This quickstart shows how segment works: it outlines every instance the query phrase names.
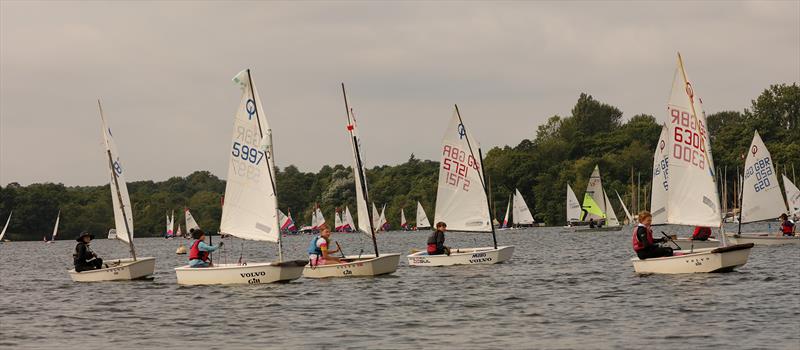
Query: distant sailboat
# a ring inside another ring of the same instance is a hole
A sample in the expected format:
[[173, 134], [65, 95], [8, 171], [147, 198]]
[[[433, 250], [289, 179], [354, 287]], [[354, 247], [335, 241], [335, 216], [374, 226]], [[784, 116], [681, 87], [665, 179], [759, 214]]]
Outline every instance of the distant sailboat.
[[439, 173], [435, 217], [434, 222], [445, 222], [449, 232], [469, 232], [492, 233], [493, 247], [459, 248], [451, 248], [450, 255], [430, 255], [425, 251], [420, 251], [407, 256], [410, 266], [440, 266], [486, 264], [501, 263], [510, 259], [514, 250], [514, 246], [498, 246], [488, 199], [488, 187], [484, 181], [485, 177], [481, 150], [477, 141], [471, 134], [463, 122], [457, 106], [455, 106], [449, 125], [442, 139], [441, 158]]
[[408, 230], [409, 228], [404, 212], [404, 210], [405, 209], [401, 208], [401, 217], [400, 226], [402, 230]]
[[186, 229], [187, 227], [186, 232], [187, 236], [190, 237], [188, 234], [193, 230], [201, 229], [200, 228], [195, 219], [191, 213], [188, 207], [185, 207], [184, 210]]
[[[664, 148], [669, 158], [666, 180], [664, 207], [666, 224], [722, 228], [722, 218], [711, 153], [710, 136], [702, 106], [686, 76], [680, 54], [678, 54], [678, 67], [673, 78], [673, 84], [667, 108], [667, 135], [681, 135], [680, 140], [673, 137], [666, 137]], [[753, 244], [727, 246], [722, 238], [722, 247], [714, 248], [679, 250], [673, 256], [641, 260], [637, 257], [630, 259], [637, 274], [673, 274], [719, 272], [731, 271], [747, 262]], [[655, 173], [654, 188], [661, 186]], [[658, 208], [659, 204], [654, 202], [653, 207]], [[654, 157], [659, 157], [658, 151], [660, 144]]]
[[592, 219], [601, 226], [606, 226], [603, 228], [589, 228], [589, 230], [620, 230], [619, 222], [603, 187], [598, 164], [596, 165], [588, 182], [586, 191], [582, 207], [585, 211], [581, 221], [587, 222]]
[[800, 189], [791, 182], [785, 174], [782, 177], [784, 185], [785, 193], [787, 204], [789, 210], [789, 214], [796, 216], [800, 215]]
[[513, 196], [513, 203], [512, 210], [514, 223], [512, 224], [516, 227], [532, 226], [535, 222], [535, 221], [524, 199], [518, 189], [515, 189], [515, 193]]
[[346, 207], [345, 210], [343, 220], [343, 231], [346, 232], [352, 232], [356, 231], [356, 226], [350, 211], [349, 212], [349, 207]]
[[770, 153], [756, 129], [746, 158], [745, 165], [741, 209], [739, 215], [737, 234], [727, 233], [730, 237], [738, 243], [754, 243], [758, 245], [800, 244], [800, 236], [783, 236], [780, 230], [772, 232], [742, 233], [741, 228], [742, 224], [776, 219], [780, 214], [789, 212], [783, 197]]
[[168, 239], [172, 239], [174, 236], [174, 229], [175, 225], [174, 214], [174, 209], [171, 214], [171, 216], [167, 214], [166, 223], [166, 233], [165, 237]]
[[155, 257], [137, 257], [134, 245], [133, 219], [130, 200], [119, 155], [109, 127], [106, 124], [102, 108], [98, 99], [107, 164], [109, 173], [113, 210], [115, 222], [115, 238], [128, 244], [131, 258], [123, 259], [106, 259], [107, 268], [78, 272], [73, 269], [68, 271], [74, 282], [88, 282], [118, 280], [132, 280], [146, 277], [154, 273], [155, 263]]
[[509, 198], [509, 200], [505, 214], [505, 216], [501, 226], [501, 229], [505, 229], [509, 228], [509, 215], [511, 210], [511, 206], [513, 197], [512, 193], [512, 197]]
[[293, 280], [300, 277], [306, 261], [283, 261], [276, 184], [273, 171], [275, 168], [271, 129], [249, 69], [239, 73], [234, 79], [241, 89], [242, 93], [234, 119], [230, 152], [225, 194], [219, 232], [246, 240], [273, 242], [277, 244], [278, 262], [256, 262], [225, 264], [214, 262], [213, 266], [202, 268], [192, 268], [187, 265], [175, 268], [178, 284], [189, 285], [232, 284], [259, 284]]
[[343, 228], [343, 224], [340, 212], [338, 208], [337, 208], [335, 212], [335, 218], [334, 216], [335, 225], [334, 232], [342, 232]]
[[55, 222], [53, 232], [50, 240], [44, 240], [48, 243], [53, 243], [55, 240], [57, 236], [60, 218], [60, 209], [57, 215], [57, 218]]
[[0, 243], [2, 243], [8, 227], [10, 222], [13, 212], [14, 211], [10, 212], [6, 222], [2, 231], [1, 233], [0, 231]]
[[416, 228], [417, 230], [422, 229], [431, 228], [431, 224], [420, 202], [418, 200], [417, 204], [416, 217]]
[[290, 215], [291, 214], [287, 215], [282, 212], [282, 211], [278, 210], [279, 216], [279, 221], [281, 224], [280, 228], [282, 232], [287, 233], [297, 233], [297, 228], [295, 224]]
[[578, 201], [577, 197], [569, 184], [567, 184], [567, 195], [566, 207], [567, 225], [570, 226], [581, 222], [581, 219], [583, 214], [580, 202]]
[[380, 231], [384, 231], [388, 230], [388, 222], [385, 215], [386, 204], [384, 204], [380, 213], [379, 219], [378, 222], [379, 222], [377, 227], [378, 227]]
[[628, 225], [629, 224], [633, 224], [635, 221], [625, 204], [620, 195], [616, 190], [615, 192], [622, 207], [625, 213]]
[[303, 275], [309, 278], [372, 276], [395, 273], [399, 262], [399, 254], [393, 253], [379, 253], [376, 235], [376, 228], [373, 224], [373, 216], [368, 212], [369, 194], [363, 152], [355, 116], [346, 95], [344, 84], [342, 84], [342, 88], [347, 118], [347, 130], [353, 153], [353, 169], [355, 181], [356, 193], [357, 214], [359, 218], [358, 228], [372, 239], [374, 255], [360, 254], [353, 256], [346, 256], [341, 259], [342, 263], [322, 265], [312, 265], [314, 261], [305, 267]]

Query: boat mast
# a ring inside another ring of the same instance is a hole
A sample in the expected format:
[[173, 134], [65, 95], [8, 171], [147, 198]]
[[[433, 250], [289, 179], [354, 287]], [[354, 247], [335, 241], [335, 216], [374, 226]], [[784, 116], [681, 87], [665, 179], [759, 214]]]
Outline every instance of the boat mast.
[[[488, 200], [488, 189], [484, 181], [485, 175], [485, 170], [483, 164], [482, 150], [478, 147], [478, 159], [480, 163], [481, 171], [481, 175], [480, 177], [482, 186], [483, 186], [485, 196], [487, 197], [487, 209], [489, 213], [489, 224], [491, 228], [494, 249], [497, 249], [497, 244], [495, 226], [494, 228], [492, 217], [491, 205]], [[467, 144], [471, 154], [474, 159], [474, 153], [467, 133], [465, 131], [464, 135], [467, 141]], [[455, 108], [456, 112], [459, 119], [459, 123], [463, 129], [463, 120], [461, 119], [460, 112], [456, 103]]]
[[[273, 193], [275, 212], [277, 235], [277, 239], [279, 262], [283, 262], [282, 255], [282, 247], [278, 207], [276, 184], [272, 171], [273, 171], [272, 166], [267, 162], [268, 173], [270, 178]], [[255, 114], [260, 136], [263, 140], [265, 136], [261, 126], [258, 108], [258, 103], [256, 103], [250, 70], [248, 67], [247, 71], [249, 86], [251, 100], [253, 101]], [[272, 159], [274, 165], [274, 151], [272, 141], [272, 133], [270, 128], [267, 132], [269, 139], [269, 153], [268, 160]]]
[[[373, 224], [373, 219], [372, 212], [369, 207], [369, 202], [370, 204], [366, 183], [366, 179], [362, 162], [358, 140], [353, 131], [353, 127], [348, 127], [351, 136], [351, 140], [355, 154], [357, 171], [357, 175], [360, 180], [363, 199], [366, 204], [367, 217], [374, 249], [376, 257], [379, 257], [379, 252], [376, 239], [375, 231], [376, 229]], [[351, 117], [352, 113], [346, 94], [345, 85], [341, 83], [344, 101], [348, 122], [348, 126], [352, 126], [354, 122]]]
[[[112, 155], [110, 149], [108, 146], [108, 142], [106, 139], [106, 146], [108, 159], [109, 163], [109, 169], [112, 174], [112, 178], [114, 185], [119, 204], [126, 230], [131, 255], [134, 261], [137, 261], [135, 249], [129, 226], [124, 204], [119, 187], [118, 179], [117, 174], [114, 168]], [[100, 100], [98, 100], [98, 105], [100, 113], [101, 118], [105, 127], [104, 116]], [[103, 130], [104, 133], [108, 132], [108, 130]]]

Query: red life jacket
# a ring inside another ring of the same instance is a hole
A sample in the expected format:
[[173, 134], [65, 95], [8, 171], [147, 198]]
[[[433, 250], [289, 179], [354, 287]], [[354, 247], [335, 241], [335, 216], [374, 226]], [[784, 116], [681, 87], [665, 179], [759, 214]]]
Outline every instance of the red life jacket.
[[427, 245], [427, 250], [428, 254], [435, 254], [437, 251], [436, 243], [432, 243]]
[[652, 235], [652, 230], [648, 228], [646, 237], [648, 241], [646, 245], [638, 240], [637, 233], [639, 227], [644, 227], [644, 225], [639, 224], [633, 228], [632, 240], [633, 246], [634, 251], [638, 252], [648, 246], [653, 246], [654, 242]]
[[193, 260], [198, 259], [207, 262], [209, 261], [208, 256], [209, 258], [209, 252], [205, 251], [200, 251], [199, 248], [199, 243], [202, 241], [198, 239], [193, 243], [190, 249], [189, 258], [189, 260]]
[[693, 239], [702, 240], [708, 239], [711, 236], [712, 232], [710, 228], [708, 227], [702, 227], [696, 226], [694, 232], [692, 236]]
[[782, 233], [786, 235], [790, 235], [793, 233], [794, 223], [793, 225], [790, 221], [786, 220], [781, 224]]

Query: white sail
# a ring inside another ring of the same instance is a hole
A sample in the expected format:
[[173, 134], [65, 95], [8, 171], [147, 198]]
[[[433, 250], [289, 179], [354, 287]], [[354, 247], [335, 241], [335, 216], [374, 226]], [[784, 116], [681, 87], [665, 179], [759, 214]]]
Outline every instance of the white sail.
[[277, 242], [280, 238], [276, 192], [271, 172], [275, 168], [272, 153], [271, 130], [256, 87], [248, 70], [243, 70], [232, 80], [242, 88], [240, 103], [235, 114], [232, 138], [229, 150], [229, 162], [227, 180], [220, 226], [220, 232], [244, 239]]
[[401, 228], [406, 228], [407, 226], [407, 222], [404, 214], [404, 210], [405, 209], [401, 208], [401, 219], [400, 224]]
[[675, 72], [666, 117], [666, 124], [668, 129], [666, 150], [669, 156], [669, 171], [667, 179], [666, 223], [695, 226], [721, 227], [721, 215], [715, 180], [713, 160], [711, 156], [710, 137], [707, 127], [706, 118], [701, 105], [685, 72], [680, 54], [678, 54], [678, 66]]
[[431, 224], [420, 202], [418, 200], [417, 204], [416, 219], [416, 225], [417, 229], [423, 228], [427, 228], [431, 227]]
[[514, 223], [518, 225], [531, 225], [534, 223], [534, 219], [524, 199], [517, 188], [515, 194], [513, 197], [513, 215]]
[[0, 231], [0, 243], [3, 239], [3, 238], [5, 235], [10, 222], [11, 217], [13, 213], [13, 211], [12, 210], [9, 214], [9, 215], [2, 231], [1, 233]]
[[483, 182], [482, 163], [478, 156], [479, 144], [476, 140], [461, 122], [456, 110], [454, 110], [450, 123], [443, 137], [434, 222], [446, 222], [448, 230], [455, 231], [488, 232], [492, 231], [488, 202]]
[[345, 227], [349, 227], [349, 229], [354, 231], [357, 230], [355, 223], [350, 211], [349, 212], [349, 207], [346, 207], [345, 212], [344, 218], [343, 219]]
[[319, 228], [326, 223], [326, 221], [320, 207], [318, 206], [315, 211], [315, 216], [316, 222], [315, 227]]
[[667, 198], [670, 151], [668, 147], [669, 145], [668, 130], [666, 126], [662, 126], [661, 133], [654, 152], [652, 178], [651, 203], [650, 209], [652, 217], [652, 224], [657, 225], [665, 224], [667, 219]]
[[57, 236], [60, 219], [60, 209], [59, 211], [55, 223], [52, 236], [51, 241], [55, 241], [55, 240]]
[[[132, 209], [124, 175], [124, 168], [121, 163], [111, 130], [107, 125], [101, 109], [101, 115], [102, 129], [106, 151], [106, 164], [110, 153], [111, 163], [109, 167], [110, 185], [113, 209], [115, 221], [116, 238], [125, 242], [130, 242], [129, 238], [133, 240], [134, 232]], [[126, 227], [125, 218], [127, 218], [127, 230]], [[116, 173], [116, 187], [114, 179]], [[119, 193], [116, 192], [118, 187]], [[120, 204], [120, 196], [122, 200]]]
[[606, 225], [608, 227], [616, 227], [620, 226], [620, 224], [612, 205], [605, 191], [603, 191], [604, 199], [607, 206]]
[[190, 211], [188, 207], [184, 209], [185, 219], [185, 224], [187, 229], [187, 233], [194, 229], [200, 229], [200, 228]]
[[586, 210], [586, 214], [583, 218], [583, 221], [588, 221], [591, 219], [597, 220], [605, 218], [607, 213], [607, 204], [605, 200], [604, 191], [598, 165], [596, 165], [587, 184], [587, 189], [585, 193], [582, 207]]
[[796, 214], [800, 213], [800, 189], [796, 186], [783, 174], [783, 179], [785, 191], [787, 202], [788, 207], [791, 214]]
[[576, 196], [574, 192], [569, 184], [567, 184], [567, 222], [576, 222], [581, 221], [582, 214], [582, 210], [581, 205]]
[[782, 213], [788, 212], [786, 207], [770, 153], [760, 137], [756, 130], [747, 155], [744, 174], [744, 191], [742, 201], [741, 223], [745, 223], [777, 218]]
[[[354, 231], [357, 229], [371, 237], [373, 233], [373, 228], [375, 228], [375, 222], [370, 222], [368, 198], [369, 193], [366, 175], [366, 167], [364, 151], [362, 146], [355, 115], [345, 95], [346, 112], [348, 119], [348, 124], [345, 128], [348, 130], [351, 147], [353, 154], [353, 169], [356, 191], [356, 204], [357, 217], [359, 218], [358, 227], [352, 227]], [[373, 202], [373, 212], [372, 221], [376, 220], [374, 204]], [[344, 85], [342, 85], [343, 92], [344, 94]]]
[[633, 224], [634, 223], [634, 219], [631, 215], [624, 202], [621, 197], [617, 191], [615, 191], [616, 194], [620, 203], [621, 204], [624, 211], [629, 224]]
[[340, 231], [342, 228], [342, 220], [339, 211], [335, 211], [334, 220], [334, 225], [335, 231]]
[[509, 198], [509, 201], [507, 206], [507, 210], [506, 210], [504, 219], [501, 226], [502, 228], [506, 228], [509, 227], [509, 215], [511, 210], [511, 206], [513, 195], [512, 193], [512, 197]]
[[387, 222], [385, 215], [386, 204], [384, 204], [380, 213], [378, 224], [376, 227], [380, 230], [384, 230], [384, 227]]

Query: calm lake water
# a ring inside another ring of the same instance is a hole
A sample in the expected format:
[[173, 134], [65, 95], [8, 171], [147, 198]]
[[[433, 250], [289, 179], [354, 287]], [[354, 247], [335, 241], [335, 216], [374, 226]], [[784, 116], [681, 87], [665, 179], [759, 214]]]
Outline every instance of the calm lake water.
[[[395, 275], [373, 278], [311, 280], [302, 278], [289, 284], [178, 287], [173, 268], [186, 262], [186, 257], [173, 254], [177, 246], [185, 240], [137, 239], [138, 255], [157, 257], [154, 280], [84, 284], [72, 282], [66, 272], [70, 266], [74, 241], [0, 243], [0, 348], [29, 349], [191, 349], [295, 348], [326, 349], [472, 348], [479, 349], [568, 349], [713, 348], [800, 349], [800, 246], [754, 247], [748, 264], [729, 274], [668, 275], [636, 276], [628, 259], [632, 256], [629, 228], [620, 232], [568, 233], [554, 227], [499, 232], [498, 243], [517, 246], [512, 261], [502, 265], [438, 268], [411, 268], [403, 258]], [[226, 251], [215, 255], [215, 259], [236, 262], [243, 247], [245, 261], [263, 261], [276, 257], [274, 244], [226, 239]], [[411, 248], [422, 248], [427, 232], [392, 232], [379, 235], [381, 251], [408, 253]], [[333, 234], [348, 254], [371, 251], [371, 242], [360, 234]], [[95, 240], [92, 248], [104, 258], [127, 257], [127, 247], [119, 241]], [[491, 235], [449, 233], [448, 246], [491, 245]], [[286, 258], [304, 258], [309, 235], [285, 238]]]

